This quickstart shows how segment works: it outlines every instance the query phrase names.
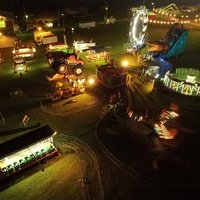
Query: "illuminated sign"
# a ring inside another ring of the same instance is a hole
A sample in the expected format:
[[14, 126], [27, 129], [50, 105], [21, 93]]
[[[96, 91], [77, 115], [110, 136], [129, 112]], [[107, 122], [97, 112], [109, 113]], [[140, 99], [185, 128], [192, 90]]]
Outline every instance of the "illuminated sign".
[[0, 20], [0, 28], [5, 28], [6, 27], [5, 22], [4, 20]]

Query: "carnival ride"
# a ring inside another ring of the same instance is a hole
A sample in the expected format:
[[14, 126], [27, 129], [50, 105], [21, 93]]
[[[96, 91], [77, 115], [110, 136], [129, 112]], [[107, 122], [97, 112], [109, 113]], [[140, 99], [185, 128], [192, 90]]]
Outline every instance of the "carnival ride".
[[145, 45], [146, 41], [146, 32], [148, 24], [148, 22], [147, 9], [143, 6], [142, 6], [138, 9], [132, 9], [133, 14], [132, 17], [130, 25], [129, 36], [128, 42], [126, 45], [126, 51], [127, 52], [122, 55], [122, 59], [125, 58], [123, 59], [121, 64], [115, 65], [114, 61], [106, 65], [101, 66], [96, 69], [97, 78], [97, 82], [98, 82], [103, 85], [107, 88], [110, 89], [115, 88], [126, 85], [126, 78], [128, 71], [129, 66], [130, 68], [130, 60], [136, 60], [131, 58], [135, 57], [137, 57], [138, 50], [142, 48]]
[[166, 34], [164, 38], [159, 41], [149, 42], [147, 43], [148, 51], [146, 54], [140, 55], [141, 57], [141, 62], [147, 69], [150, 67], [155, 66], [159, 67], [159, 69], [158, 74], [159, 78], [163, 78], [167, 72], [172, 70], [172, 65], [167, 59], [172, 57], [176, 57], [180, 55], [184, 52], [185, 49], [188, 36], [188, 31], [184, 29], [183, 25], [177, 23], [173, 25], [172, 26]]
[[130, 52], [134, 51], [135, 49], [137, 50], [141, 48], [145, 45], [146, 41], [146, 33], [148, 25], [148, 18], [147, 11], [146, 7], [143, 6], [138, 9], [132, 9], [133, 14], [132, 17], [130, 25], [129, 36], [128, 46], [127, 51]]
[[[141, 64], [145, 69], [148, 75], [150, 75], [151, 72], [153, 72], [155, 76], [155, 79], [158, 79], [163, 78], [166, 73], [172, 69], [172, 64], [168, 61], [163, 58], [162, 57], [162, 56], [152, 54], [150, 55], [142, 55], [143, 57], [140, 61]], [[157, 72], [156, 74], [154, 73]]]
[[[176, 57], [182, 54], [185, 49], [188, 36], [188, 31], [184, 28], [183, 24], [177, 23], [172, 25], [166, 34], [161, 40], [152, 42], [147, 42], [146, 33], [148, 25], [148, 18], [147, 11], [145, 7], [141, 7], [138, 9], [133, 9], [133, 16], [130, 24], [129, 37], [129, 41], [128, 45], [127, 52], [131, 52], [139, 56], [139, 59], [142, 65], [148, 70], [148, 68], [159, 67], [158, 74], [159, 78], [163, 78], [165, 74], [172, 69], [172, 65], [167, 59], [172, 57]], [[140, 53], [140, 49], [147, 46], [148, 51], [145, 53]]]
[[[153, 57], [148, 54], [141, 53], [141, 51], [146, 45], [147, 40], [146, 35], [148, 24], [148, 20], [147, 9], [143, 6], [138, 9], [133, 9], [133, 16], [130, 24], [129, 39], [129, 46], [126, 52], [121, 56], [123, 57], [121, 65], [127, 68], [128, 68], [126, 76], [125, 83], [126, 87], [133, 93], [137, 92], [142, 93], [142, 92], [146, 94], [151, 92], [153, 89], [154, 84], [154, 80], [159, 77], [160, 68], [156, 63], [149, 59]], [[132, 60], [133, 62], [129, 62]], [[132, 63], [134, 62], [134, 66]]]
[[[130, 24], [129, 39], [131, 45], [132, 43], [132, 48], [127, 49], [128, 53], [131, 50], [134, 56], [138, 57], [138, 62], [137, 62], [140, 73], [139, 72], [138, 80], [145, 81], [140, 83], [140, 85], [145, 85], [148, 81], [148, 87], [150, 83], [153, 84], [155, 79], [160, 79], [164, 77], [166, 73], [172, 70], [172, 65], [167, 59], [172, 57], [176, 57], [182, 54], [185, 49], [188, 36], [188, 31], [184, 28], [183, 24], [176, 23], [171, 26], [169, 30], [166, 34], [164, 38], [159, 41], [147, 42], [146, 35], [148, 18], [147, 17], [147, 11], [145, 7], [141, 7], [137, 10], [134, 10], [132, 20]], [[148, 51], [145, 53], [140, 53], [143, 52], [139, 50], [146, 46]], [[153, 89], [151, 86], [152, 90], [147, 89], [150, 93]], [[130, 81], [127, 82], [130, 84]]]
[[185, 95], [194, 96], [200, 96], [200, 70], [196, 68], [176, 68], [176, 69], [175, 73], [166, 73], [163, 79], [163, 83], [165, 87], [170, 89], [174, 91]]
[[154, 129], [158, 135], [159, 138], [166, 139], [173, 139], [177, 136], [178, 132], [178, 128], [174, 125], [178, 123], [178, 120], [180, 116], [179, 106], [173, 103], [167, 108], [162, 110], [162, 111], [159, 118], [158, 122], [154, 124]]
[[[135, 80], [134, 76], [137, 75], [137, 83], [141, 85], [146, 85], [146, 82], [152, 86], [153, 80], [152, 74], [149, 75], [150, 72], [154, 73], [158, 71], [157, 65], [153, 71], [153, 66], [144, 66], [144, 58], [141, 63], [139, 60], [139, 51], [145, 46], [146, 42], [146, 33], [148, 24], [148, 20], [147, 9], [143, 6], [138, 9], [132, 9], [133, 14], [132, 19], [130, 24], [129, 37], [129, 43], [128, 41], [126, 52], [122, 54], [121, 58], [122, 62], [118, 66], [116, 65], [110, 64], [99, 67], [97, 67], [97, 81], [108, 88], [115, 88], [120, 86], [124, 86], [128, 84], [132, 84], [133, 83], [129, 82]], [[133, 76], [128, 81], [126, 81], [127, 76]], [[130, 70], [131, 67], [133, 67], [137, 70]], [[141, 82], [144, 80], [145, 84]], [[149, 83], [147, 80], [149, 77]], [[146, 87], [142, 87], [143, 89]]]
[[[194, 134], [191, 141], [189, 138], [192, 134], [188, 137], [183, 134], [188, 132], [192, 133], [193, 130], [188, 130], [183, 122], [190, 118], [190, 113], [185, 114], [181, 108], [179, 111], [179, 107], [176, 103], [167, 106], [174, 97], [168, 99], [168, 94], [164, 94], [166, 90], [153, 93], [155, 79], [160, 83], [163, 79], [165, 85], [188, 95], [199, 95], [199, 71], [192, 69], [185, 69], [184, 74], [182, 69], [176, 69], [175, 75], [171, 74], [172, 66], [166, 59], [180, 55], [184, 50], [188, 36], [188, 32], [180, 27], [182, 31], [175, 42], [171, 37], [169, 41], [173, 43], [164, 50], [158, 51], [155, 49], [142, 56], [149, 56], [149, 58], [141, 59], [137, 66], [131, 66], [126, 59], [123, 63], [128, 72], [126, 74], [126, 88], [124, 88], [127, 93], [127, 97], [126, 105], [120, 103], [120, 97], [116, 93], [111, 96], [108, 106], [108, 110], [101, 121], [101, 127], [99, 127], [99, 139], [106, 149], [111, 152], [122, 162], [130, 164], [129, 167], [134, 166], [134, 174], [138, 164], [138, 171], [143, 173], [141, 169], [145, 165], [144, 176], [153, 177], [153, 180], [160, 180], [162, 183], [164, 175], [170, 186], [174, 182], [180, 186], [185, 185], [191, 174], [192, 180], [196, 175], [198, 158], [194, 158], [189, 152], [195, 152], [194, 154], [197, 155], [193, 147], [190, 149], [185, 147], [193, 146], [191, 142], [199, 134]], [[120, 82], [111, 81], [121, 76], [121, 72], [116, 73], [116, 69], [113, 73], [110, 69], [110, 74], [106, 73], [97, 75], [107, 87], [111, 84], [112, 88]], [[137, 57], [141, 53], [136, 45], [129, 48], [132, 52], [132, 56]], [[127, 146], [129, 142], [131, 143], [129, 147], [118, 150], [112, 146], [113, 142], [117, 146]], [[141, 153], [147, 149], [145, 157], [150, 162], [144, 164], [144, 159], [141, 159]], [[187, 175], [187, 179], [183, 178], [183, 168]], [[180, 25], [174, 25], [172, 29], [173, 31]], [[150, 168], [149, 174], [147, 174], [146, 166]], [[148, 65], [144, 65], [144, 61], [149, 61]], [[179, 95], [178, 100], [185, 100]], [[130, 134], [125, 140], [124, 137], [126, 134]], [[124, 159], [124, 155], [128, 155], [129, 158]], [[108, 137], [112, 143], [107, 143]], [[105, 140], [101, 135], [105, 133]], [[171, 174], [173, 170], [175, 179]], [[106, 71], [109, 66], [104, 66]], [[122, 136], [125, 142], [122, 144]], [[142, 140], [137, 141], [138, 137]], [[132, 146], [134, 147], [131, 155]], [[138, 161], [136, 156], [138, 152]], [[175, 94], [175, 101], [177, 101]], [[179, 179], [177, 175], [180, 175]], [[127, 119], [127, 114], [129, 118]]]
[[56, 72], [57, 73], [61, 75], [61, 77], [72, 75], [80, 76], [83, 72], [83, 68], [84, 62], [82, 59], [78, 58], [76, 54], [74, 53], [66, 53], [54, 52], [50, 52], [47, 56], [49, 64], [51, 64], [52, 67]]
[[149, 46], [148, 51], [153, 53], [165, 59], [178, 56], [183, 53], [185, 49], [188, 36], [188, 31], [185, 29], [184, 28], [183, 24], [178, 23], [174, 23], [164, 37], [161, 40], [152, 42], [148, 42], [147, 45]]
[[[146, 11], [145, 7], [141, 7], [137, 10], [134, 10], [133, 17], [130, 25], [129, 40], [132, 44], [131, 48], [127, 48], [127, 52], [122, 55], [131, 54], [132, 52], [132, 57], [137, 59], [136, 66], [131, 66], [126, 59], [121, 63], [130, 69], [127, 70], [125, 83], [127, 90], [128, 106], [127, 111], [128, 115], [134, 116], [134, 119], [142, 119], [149, 108], [148, 101], [148, 96], [154, 89], [154, 85], [157, 80], [161, 83], [162, 79], [165, 85], [170, 84], [170, 88], [173, 80], [169, 80], [172, 75], [170, 73], [173, 67], [171, 63], [167, 59], [172, 57], [176, 57], [182, 54], [186, 46], [188, 35], [188, 31], [184, 29], [183, 25], [177, 23], [172, 25], [169, 30], [166, 34], [164, 38], [159, 41], [151, 42], [147, 42], [145, 37], [147, 28]], [[198, 77], [192, 77], [195, 73], [189, 73], [190, 77], [187, 78], [191, 80], [195, 79], [195, 82], [192, 83], [185, 80], [186, 84], [181, 81], [181, 85], [177, 91], [181, 89], [182, 93], [186, 93], [188, 95], [198, 95], [199, 93]], [[169, 132], [167, 137], [167, 129], [165, 130], [161, 128], [164, 133], [165, 131], [165, 139], [172, 137]], [[144, 46], [147, 50], [144, 54], [142, 51]], [[165, 128], [163, 124], [161, 126]], [[174, 88], [175, 83], [173, 83]]]
[[[188, 36], [188, 30], [186, 30], [182, 24], [177, 23], [172, 25], [168, 31], [165, 35], [160, 41], [148, 42], [146, 37], [147, 33], [148, 21], [147, 9], [143, 6], [137, 9], [132, 9], [133, 14], [132, 19], [130, 24], [129, 37], [129, 42], [126, 51], [122, 56], [121, 66], [125, 67], [129, 69], [126, 73], [128, 81], [127, 82], [125, 78], [121, 78], [127, 86], [135, 92], [139, 87], [145, 94], [153, 92], [154, 84], [155, 80], [160, 80], [164, 77], [166, 73], [172, 70], [172, 65], [167, 58], [176, 57], [182, 54], [185, 49]], [[109, 88], [111, 86], [106, 81], [108, 78], [112, 82], [113, 77], [116, 76], [115, 72], [108, 74], [102, 72], [103, 69], [97, 68], [97, 77], [98, 81]], [[117, 75], [123, 77], [124, 77], [123, 71]], [[105, 72], [105, 68], [109, 68], [109, 66], [103, 66]], [[116, 87], [119, 85], [123, 85], [122, 83], [120, 84], [116, 83]], [[113, 83], [111, 87], [115, 87]], [[134, 65], [132, 64], [134, 61]]]
[[62, 51], [55, 51], [51, 52], [47, 51], [45, 55], [46, 55], [47, 61], [50, 67], [53, 67], [51, 66], [55, 63], [61, 62], [64, 58], [66, 58], [68, 54], [66, 52]]
[[[48, 82], [49, 81], [55, 81], [56, 83], [56, 89], [54, 93], [48, 95], [47, 98], [51, 100], [52, 101], [56, 101], [68, 98], [85, 92], [86, 83], [86, 79], [83, 75], [84, 66], [84, 62], [81, 58], [80, 60], [75, 53], [70, 54], [68, 53], [63, 52], [64, 54], [60, 57], [61, 56], [55, 57], [48, 58], [52, 60], [51, 64], [52, 68], [56, 71], [56, 75], [55, 73], [52, 77], [47, 77]], [[52, 53], [60, 53], [58, 52], [50, 52], [49, 56], [50, 54], [52, 57]]]
[[66, 78], [60, 80], [56, 82], [56, 91], [54, 93], [47, 95], [47, 99], [52, 100], [50, 101], [54, 102], [74, 96], [81, 94], [83, 94], [85, 92], [86, 84], [86, 79], [83, 77], [76, 78], [75, 76], [72, 76], [70, 79]]

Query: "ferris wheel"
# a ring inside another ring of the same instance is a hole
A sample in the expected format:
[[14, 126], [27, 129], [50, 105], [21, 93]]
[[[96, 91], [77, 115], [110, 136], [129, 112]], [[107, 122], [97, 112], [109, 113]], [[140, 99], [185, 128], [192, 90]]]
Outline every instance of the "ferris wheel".
[[129, 36], [129, 43], [131, 43], [131, 48], [134, 49], [134, 48], [138, 49], [142, 47], [145, 43], [146, 38], [146, 34], [148, 23], [148, 16], [146, 7], [141, 7], [136, 9], [132, 9], [133, 13], [132, 18], [130, 25]]

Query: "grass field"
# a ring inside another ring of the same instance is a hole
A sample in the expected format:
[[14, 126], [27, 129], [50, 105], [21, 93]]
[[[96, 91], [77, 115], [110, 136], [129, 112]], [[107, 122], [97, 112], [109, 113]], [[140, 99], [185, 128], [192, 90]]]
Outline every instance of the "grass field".
[[[25, 172], [24, 177], [20, 181], [10, 185], [0, 191], [0, 199], [4, 200], [25, 199], [35, 200], [36, 199], [79, 199], [80, 195], [79, 190], [80, 182], [78, 182], [79, 176], [79, 170], [76, 164], [78, 158], [74, 155], [67, 155], [67, 156], [48, 163], [51, 165], [45, 167], [44, 173], [38, 165], [39, 171], [35, 171], [29, 176], [31, 174]], [[12, 69], [12, 58], [11, 49], [0, 49], [0, 50], [6, 61], [5, 63], [0, 65], [0, 89], [1, 102], [3, 102], [5, 95], [9, 96], [8, 89], [18, 86], [26, 89], [26, 91], [31, 89], [30, 93], [40, 91], [44, 92], [52, 87], [45, 79], [45, 75], [49, 75], [55, 72], [49, 68], [44, 56], [45, 48], [43, 47], [37, 47], [36, 60], [28, 61], [30, 73], [23, 74], [23, 81], [21, 81], [18, 74], [14, 75]], [[93, 29], [75, 29], [74, 35], [68, 36], [69, 45], [71, 46], [70, 41], [77, 40], [88, 40], [92, 39], [99, 46], [109, 46], [111, 53], [117, 61], [119, 57], [124, 51], [123, 46], [128, 40], [129, 22], [127, 21], [122, 21], [111, 25], [105, 25], [101, 24]], [[40, 113], [38, 111], [32, 115], [33, 121], [52, 122], [51, 125], [61, 132], [65, 129], [67, 130], [67, 134], [84, 137], [84, 134], [87, 130], [92, 128], [90, 123], [87, 128], [84, 123], [77, 123], [86, 119], [89, 121], [95, 121], [91, 117], [98, 114], [93, 111], [87, 114], [83, 113], [79, 116], [74, 115], [63, 119], [54, 117], [50, 117]], [[189, 30], [189, 36], [186, 48], [184, 54], [177, 58], [172, 58], [169, 60], [173, 65], [175, 67], [195, 67], [199, 68], [200, 62], [199, 54], [200, 50], [200, 30]], [[109, 195], [116, 199], [119, 199], [117, 195], [133, 185], [122, 185], [121, 180], [117, 180], [114, 186], [111, 184], [113, 180], [108, 181], [106, 176], [104, 183], [107, 187], [106, 190]], [[150, 41], [161, 39], [171, 26], [152, 25], [150, 24], [148, 28], [149, 38]], [[105, 64], [102, 62], [86, 62], [85, 71], [87, 75], [95, 74], [96, 65]], [[8, 105], [0, 109], [9, 109], [10, 115], [12, 115], [10, 109], [16, 109], [17, 112], [20, 112], [20, 108], [15, 101], [12, 108]], [[33, 38], [31, 33], [23, 36], [25, 41]], [[139, 192], [145, 199], [148, 199], [143, 192]], [[110, 192], [113, 187], [117, 187], [117, 191]], [[86, 139], [93, 141], [87, 134]], [[132, 190], [126, 192], [132, 195]], [[58, 32], [61, 36], [62, 39], [62, 32]], [[114, 173], [113, 177], [118, 178]], [[156, 189], [155, 191], [155, 197], [157, 196]], [[135, 188], [135, 194], [138, 194]], [[141, 199], [138, 195], [137, 199]], [[123, 193], [121, 196], [125, 196]]]
[[[94, 29], [79, 29], [75, 30], [75, 32], [73, 36], [73, 40], [83, 40], [88, 41], [91, 39], [96, 42], [97, 46], [105, 46], [109, 47], [111, 55], [114, 57], [116, 62], [119, 62], [120, 57], [125, 50], [123, 45], [128, 42], [129, 22], [127, 21], [122, 21], [117, 23], [109, 25], [102, 25], [104, 24], [99, 25]], [[200, 30], [194, 30], [196, 29], [190, 30], [188, 28], [189, 35], [185, 50], [183, 54], [176, 58], [170, 58], [168, 61], [175, 67], [192, 67], [199, 68], [200, 58], [199, 59], [200, 45]], [[157, 41], [163, 38], [171, 26], [169, 25], [159, 25], [149, 24], [147, 32], [148, 32], [148, 41]], [[95, 68], [95, 65], [100, 63], [91, 62], [93, 63], [87, 62], [86, 67], [90, 70]]]
[[[67, 37], [67, 42], [69, 46], [73, 49], [73, 41], [76, 40], [81, 41], [81, 40], [85, 41], [89, 41], [92, 39], [93, 42], [96, 42], [97, 46], [105, 46], [109, 48], [111, 53], [117, 61], [120, 56], [125, 50], [123, 45], [128, 42], [129, 24], [129, 20], [125, 20], [116, 23], [108, 25], [102, 24], [98, 24], [95, 28], [87, 29], [75, 28], [74, 34], [68, 34]], [[185, 51], [182, 55], [177, 58], [170, 58], [170, 62], [176, 67], [185, 67], [182, 65], [189, 66], [198, 67], [200, 59], [198, 57], [200, 50], [200, 30], [189, 30], [189, 35], [188, 40]], [[162, 39], [172, 25], [159, 25], [149, 24], [147, 29], [148, 35], [148, 41], [153, 41]], [[11, 53], [12, 49], [0, 49], [0, 51], [5, 60], [11, 60]], [[33, 40], [33, 35], [30, 31], [28, 34], [24, 33], [18, 36], [23, 39], [21, 41], [28, 40]], [[45, 48], [41, 47], [37, 47], [37, 56], [41, 58], [44, 56]], [[52, 31], [59, 35], [60, 42], [63, 42], [63, 34], [67, 34], [58, 29]], [[88, 62], [86, 71], [90, 71], [90, 69], [93, 69], [96, 64], [100, 64], [102, 63]]]
[[[79, 162], [78, 157], [74, 154], [66, 154], [62, 154], [62, 157], [58, 157], [48, 161], [48, 163], [44, 164], [39, 164], [34, 168], [24, 171], [22, 176], [22, 174], [18, 175], [18, 179], [14, 179], [15, 183], [9, 182], [9, 185], [1, 183], [0, 199], [5, 200], [25, 199], [29, 200], [57, 199], [61, 200], [68, 199], [78, 199], [82, 197], [82, 187], [80, 179], [81, 179], [81, 174], [79, 165], [76, 164]], [[1, 190], [4, 185], [3, 191]]]

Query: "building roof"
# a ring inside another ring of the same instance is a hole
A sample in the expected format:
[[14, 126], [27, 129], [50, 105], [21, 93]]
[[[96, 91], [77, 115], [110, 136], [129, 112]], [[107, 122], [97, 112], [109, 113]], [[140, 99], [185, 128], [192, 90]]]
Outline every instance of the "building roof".
[[54, 132], [48, 125], [47, 125], [40, 127], [31, 131], [20, 136], [10, 140], [4, 143], [0, 144], [0, 158], [6, 157], [7, 156], [11, 154], [21, 150], [31, 145], [43, 140], [48, 137], [53, 136]]
[[6, 11], [0, 10], [0, 16], [6, 17], [9, 18], [14, 18], [12, 13]]
[[97, 71], [99, 71], [103, 74], [108, 77], [119, 76], [122, 74], [123, 74], [123, 69], [110, 64], [106, 64], [106, 65], [99, 66], [97, 69]]

